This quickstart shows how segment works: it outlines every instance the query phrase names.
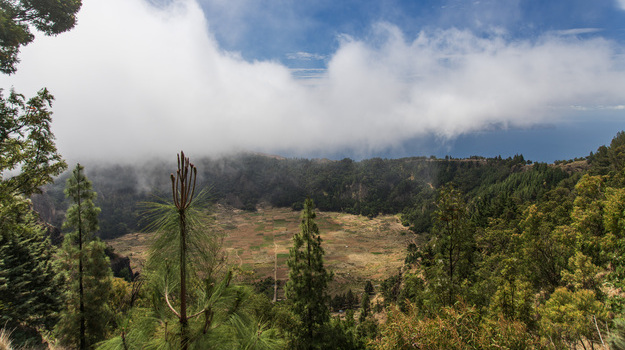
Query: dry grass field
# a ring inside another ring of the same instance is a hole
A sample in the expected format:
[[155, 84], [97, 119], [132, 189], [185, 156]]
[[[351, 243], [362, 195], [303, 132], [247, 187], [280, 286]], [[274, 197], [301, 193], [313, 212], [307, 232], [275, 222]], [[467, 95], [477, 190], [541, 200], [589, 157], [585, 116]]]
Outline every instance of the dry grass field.
[[[322, 245], [325, 250], [326, 268], [334, 272], [334, 280], [331, 286], [331, 292], [339, 292], [351, 288], [361, 291], [367, 278], [378, 282], [397, 272], [402, 265], [406, 251], [406, 246], [414, 237], [400, 222], [397, 216], [381, 216], [371, 219], [361, 216], [331, 212], [318, 212], [316, 221], [323, 241]], [[300, 212], [284, 208], [262, 208], [255, 212], [248, 212], [221, 207], [217, 207], [215, 212], [216, 226], [225, 234], [223, 246], [229, 265], [239, 267], [245, 280], [252, 281], [274, 275], [274, 269], [277, 265], [277, 278], [284, 281], [288, 275], [287, 259], [292, 242], [292, 236], [299, 231]], [[107, 242], [119, 253], [130, 257], [133, 270], [140, 270], [150, 244], [151, 233], [132, 233]]]

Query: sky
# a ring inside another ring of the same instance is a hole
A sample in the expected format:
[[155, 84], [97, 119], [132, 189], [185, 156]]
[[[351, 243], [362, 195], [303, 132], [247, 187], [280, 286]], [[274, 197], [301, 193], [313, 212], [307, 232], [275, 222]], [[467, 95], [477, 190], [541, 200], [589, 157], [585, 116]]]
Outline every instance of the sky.
[[30, 96], [45, 86], [55, 95], [53, 129], [60, 152], [71, 162], [91, 159], [119, 161], [158, 156], [173, 157], [180, 149], [190, 156], [221, 155], [236, 151], [251, 151], [294, 157], [354, 158], [447, 155], [457, 157], [523, 154], [528, 159], [547, 162], [589, 155], [625, 127], [625, 0], [316, 0], [84, 0], [75, 29], [52, 38], [38, 34], [34, 42], [21, 50], [17, 74], [0, 77], [0, 86]]

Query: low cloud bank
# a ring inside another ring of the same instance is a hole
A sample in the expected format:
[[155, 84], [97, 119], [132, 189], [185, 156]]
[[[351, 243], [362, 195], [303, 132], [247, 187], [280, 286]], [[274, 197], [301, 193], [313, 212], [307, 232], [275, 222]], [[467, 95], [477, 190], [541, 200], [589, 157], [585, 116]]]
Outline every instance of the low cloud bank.
[[521, 127], [565, 121], [572, 110], [586, 109], [589, 119], [595, 106], [616, 110], [625, 104], [625, 62], [622, 48], [614, 42], [599, 38], [581, 39], [573, 35], [548, 34], [533, 40], [509, 40], [503, 33], [485, 37], [459, 30], [423, 31], [413, 40], [407, 40], [398, 28], [389, 23], [377, 23], [367, 39], [343, 37], [338, 49], [328, 60], [327, 71], [312, 81], [295, 78], [289, 68], [277, 62], [244, 60], [236, 53], [221, 50], [199, 5], [193, 0], [178, 0], [158, 7], [141, 0], [85, 0], [77, 28], [54, 38], [40, 36], [22, 52], [18, 74], [0, 78], [0, 85], [30, 95], [46, 85], [56, 97], [53, 129], [61, 152], [70, 160], [96, 157], [111, 160], [125, 160], [158, 155], [172, 156], [182, 148], [188, 154], [214, 155], [236, 150], [279, 152], [283, 150], [304, 156], [318, 152], [356, 152], [361, 155], [398, 146], [405, 141], [427, 135], [435, 135], [444, 139], [475, 131], [494, 128]]

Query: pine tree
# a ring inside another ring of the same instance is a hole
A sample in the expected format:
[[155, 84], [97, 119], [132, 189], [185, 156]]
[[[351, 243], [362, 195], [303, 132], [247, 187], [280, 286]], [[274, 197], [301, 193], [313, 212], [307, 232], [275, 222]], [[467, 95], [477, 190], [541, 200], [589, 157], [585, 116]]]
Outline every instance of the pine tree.
[[[197, 176], [197, 168], [185, 157], [183, 151], [178, 157], [178, 169], [175, 175], [171, 173], [172, 193], [176, 215], [173, 216], [178, 230], [174, 230], [177, 234], [178, 241], [177, 252], [179, 287], [178, 293], [180, 306], [178, 311], [175, 310], [169, 301], [168, 291], [165, 291], [165, 295], [169, 309], [177, 316], [181, 329], [180, 348], [184, 350], [188, 349], [189, 343], [189, 322], [190, 316], [187, 316], [188, 300], [190, 294], [187, 290], [192, 276], [188, 276], [190, 264], [190, 253], [189, 249], [192, 244], [192, 237], [190, 237], [199, 225], [194, 220], [192, 211], [196, 209], [192, 207], [194, 198]], [[199, 314], [204, 313], [206, 309], [202, 309]]]
[[41, 227], [37, 224], [36, 217], [29, 207], [29, 201], [20, 197], [16, 197], [9, 201], [3, 201], [0, 205], [0, 326], [13, 331], [11, 336], [16, 346], [41, 344], [38, 330], [50, 331], [56, 321], [55, 315], [59, 309], [58, 283], [52, 263], [53, 259], [54, 248], [45, 235]]
[[364, 288], [365, 292], [371, 295], [372, 294], [374, 294], [374, 287], [371, 281], [369, 280], [367, 280], [367, 281]]
[[293, 246], [290, 250], [290, 255], [287, 263], [290, 269], [288, 281], [286, 287], [286, 295], [293, 305], [293, 311], [297, 316], [299, 323], [292, 333], [293, 338], [291, 342], [292, 348], [303, 349], [319, 349], [324, 348], [324, 329], [329, 320], [327, 285], [332, 278], [331, 274], [326, 271], [323, 264], [324, 251], [322, 247], [318, 227], [314, 220], [316, 216], [313, 201], [309, 198], [305, 201], [301, 219], [300, 232], [293, 237]]
[[[52, 113], [50, 109], [54, 97], [44, 88], [27, 101], [24, 96], [12, 91], [6, 97], [0, 92], [0, 326], [12, 330], [13, 344], [20, 347], [28, 342], [42, 343], [38, 331], [49, 331], [55, 322], [59, 304], [58, 299], [58, 288], [52, 263], [54, 250], [44, 232], [28, 198], [31, 194], [40, 192], [39, 187], [51, 182], [53, 177], [61, 173], [67, 166], [57, 152], [50, 126]], [[6, 58], [2, 57], [0, 61], [1, 67]], [[2, 47], [1, 53], [8, 47]]]
[[283, 342], [276, 330], [268, 327], [261, 321], [255, 319], [248, 303], [250, 289], [233, 284], [233, 273], [222, 271], [224, 256], [221, 248], [222, 236], [210, 226], [211, 219], [208, 209], [203, 202], [205, 198], [203, 191], [195, 192], [197, 170], [182, 151], [178, 158], [178, 168], [176, 173], [171, 175], [172, 185], [172, 200], [144, 204], [148, 230], [155, 233], [156, 238], [151, 249], [144, 272], [145, 284], [142, 289], [143, 298], [127, 314], [120, 328], [115, 332], [117, 336], [99, 345], [99, 349], [141, 349], [145, 348], [172, 349], [283, 349]]
[[435, 213], [433, 226], [435, 235], [434, 240], [429, 243], [434, 245], [435, 254], [435, 263], [428, 271], [428, 277], [436, 280], [436, 291], [443, 305], [453, 305], [456, 298], [459, 294], [463, 279], [469, 277], [471, 266], [471, 257], [473, 246], [473, 238], [470, 231], [470, 225], [467, 213], [467, 207], [462, 193], [451, 185], [446, 185], [439, 190], [437, 204], [438, 208]]
[[357, 297], [350, 288], [346, 294], [345, 301], [347, 310], [348, 309], [353, 309], [357, 307], [358, 303], [358, 301]]
[[361, 301], [361, 312], [359, 320], [362, 324], [370, 313], [371, 306], [370, 308], [370, 298], [369, 293], [365, 292], [364, 291]]
[[66, 292], [65, 308], [62, 312], [57, 331], [63, 344], [74, 345], [81, 349], [85, 349], [104, 339], [111, 316], [107, 303], [112, 284], [112, 275], [109, 264], [108, 258], [105, 253], [105, 244], [98, 239], [94, 234], [98, 229], [98, 222], [97, 217], [100, 211], [94, 204], [96, 193], [92, 191], [91, 183], [84, 174], [84, 167], [78, 163], [71, 176], [67, 181], [65, 192], [73, 203], [67, 211], [64, 227], [73, 229], [73, 231], [65, 235], [59, 263], [69, 289]]

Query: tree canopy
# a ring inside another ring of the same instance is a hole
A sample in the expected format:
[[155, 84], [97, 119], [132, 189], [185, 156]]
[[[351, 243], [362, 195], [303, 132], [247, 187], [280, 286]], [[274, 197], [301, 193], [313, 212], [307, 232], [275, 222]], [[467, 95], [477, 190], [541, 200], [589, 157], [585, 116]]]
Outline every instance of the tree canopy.
[[69, 30], [76, 25], [76, 16], [82, 4], [81, 0], [2, 0], [0, 4], [0, 72], [7, 74], [14, 73], [17, 69], [16, 65], [19, 61], [18, 55], [21, 47], [28, 44], [34, 40], [31, 26], [46, 35], [56, 35]]
[[325, 348], [326, 326], [329, 320], [329, 316], [327, 286], [332, 278], [332, 274], [326, 271], [323, 261], [324, 250], [321, 246], [321, 240], [318, 227], [314, 220], [316, 216], [313, 202], [309, 197], [304, 203], [304, 208], [301, 215], [300, 232], [293, 237], [293, 243], [287, 263], [289, 267], [289, 279], [286, 286], [286, 295], [292, 304], [294, 313], [298, 319], [298, 324], [292, 331], [293, 335], [292, 346], [298, 349], [320, 349]]

